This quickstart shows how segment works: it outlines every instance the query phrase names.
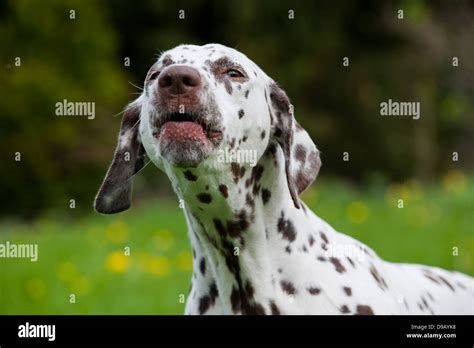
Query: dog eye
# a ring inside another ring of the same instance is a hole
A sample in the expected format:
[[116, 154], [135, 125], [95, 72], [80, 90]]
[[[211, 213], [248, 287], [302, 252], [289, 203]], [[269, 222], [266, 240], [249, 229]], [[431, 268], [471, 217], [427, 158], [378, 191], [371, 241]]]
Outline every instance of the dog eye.
[[151, 73], [148, 79], [148, 81], [152, 81], [156, 79], [159, 76], [160, 72], [161, 71], [153, 71], [155, 72]]
[[234, 69], [230, 69], [226, 71], [226, 75], [230, 77], [231, 78], [240, 78], [245, 77], [243, 73], [238, 70]]

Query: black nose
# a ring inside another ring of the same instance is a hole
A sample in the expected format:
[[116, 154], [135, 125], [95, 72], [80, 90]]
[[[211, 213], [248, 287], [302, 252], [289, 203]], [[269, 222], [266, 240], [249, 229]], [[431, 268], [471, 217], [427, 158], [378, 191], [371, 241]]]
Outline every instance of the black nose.
[[199, 73], [196, 69], [190, 67], [184, 66], [171, 66], [162, 71], [158, 80], [158, 88], [161, 93], [165, 93], [171, 95], [181, 95], [195, 92], [201, 85], [201, 79]]

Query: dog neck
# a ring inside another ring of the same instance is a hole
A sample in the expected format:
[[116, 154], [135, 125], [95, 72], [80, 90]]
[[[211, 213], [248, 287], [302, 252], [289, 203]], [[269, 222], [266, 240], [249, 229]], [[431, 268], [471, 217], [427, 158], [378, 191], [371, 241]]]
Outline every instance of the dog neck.
[[196, 296], [196, 291], [200, 303], [198, 313], [203, 314], [216, 303], [220, 305], [224, 313], [261, 314], [279, 311], [270, 299], [275, 298], [277, 272], [279, 268], [275, 263], [281, 260], [281, 253], [291, 253], [289, 243], [293, 242], [296, 236], [293, 225], [287, 218], [299, 218], [305, 214], [304, 210], [295, 208], [288, 189], [282, 151], [270, 147], [255, 167], [231, 163], [226, 172], [207, 170], [204, 175], [199, 168], [179, 171], [169, 168], [165, 170], [172, 180], [175, 191], [183, 201], [193, 252], [193, 283], [190, 296]]

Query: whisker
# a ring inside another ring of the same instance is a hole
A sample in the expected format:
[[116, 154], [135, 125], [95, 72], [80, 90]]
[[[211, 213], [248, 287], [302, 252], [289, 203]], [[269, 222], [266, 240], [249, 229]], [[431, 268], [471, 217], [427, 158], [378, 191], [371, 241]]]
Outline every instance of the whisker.
[[138, 89], [142, 91], [143, 91], [143, 88], [136, 85], [129, 81], [128, 82], [129, 84]]
[[136, 120], [138, 121], [129, 129], [131, 130], [138, 124], [140, 123], [140, 119]]
[[116, 117], [122, 114], [126, 111], [126, 107], [125, 109], [114, 115], [111, 117]]
[[141, 169], [136, 172], [129, 178], [126, 180], [129, 181], [135, 176], [143, 170], [148, 164], [152, 162], [152, 161], [150, 158], [149, 160]]

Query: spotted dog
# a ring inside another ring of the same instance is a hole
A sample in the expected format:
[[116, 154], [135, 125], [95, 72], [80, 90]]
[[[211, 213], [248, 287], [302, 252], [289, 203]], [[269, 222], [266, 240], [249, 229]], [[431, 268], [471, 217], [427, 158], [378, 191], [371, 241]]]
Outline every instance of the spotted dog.
[[[295, 121], [289, 99], [283, 90], [254, 63], [239, 51], [217, 44], [209, 44], [204, 46], [182, 45], [163, 53], [150, 69], [145, 79], [143, 93], [125, 109], [113, 161], [95, 200], [95, 209], [101, 213], [117, 213], [129, 208], [131, 201], [132, 176], [144, 166], [145, 155], [168, 176], [177, 195], [183, 203], [194, 258], [192, 282], [185, 310], [186, 314], [469, 314], [473, 313], [473, 277], [423, 265], [390, 263], [381, 260], [373, 250], [354, 239], [338, 232], [312, 212], [298, 197], [315, 179], [321, 166], [319, 151], [305, 130]], [[240, 161], [225, 161], [218, 155], [224, 150], [236, 153], [253, 152], [257, 160], [253, 165]]]

